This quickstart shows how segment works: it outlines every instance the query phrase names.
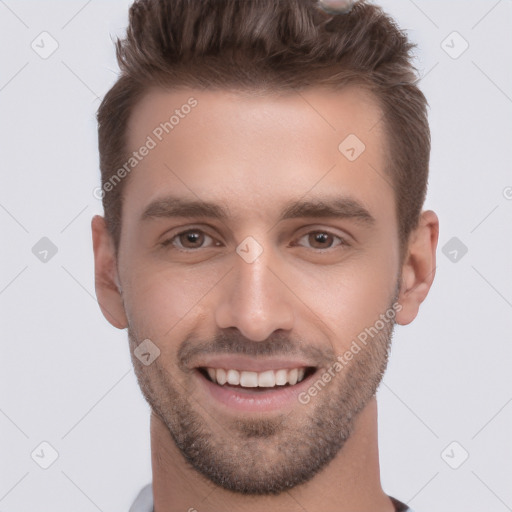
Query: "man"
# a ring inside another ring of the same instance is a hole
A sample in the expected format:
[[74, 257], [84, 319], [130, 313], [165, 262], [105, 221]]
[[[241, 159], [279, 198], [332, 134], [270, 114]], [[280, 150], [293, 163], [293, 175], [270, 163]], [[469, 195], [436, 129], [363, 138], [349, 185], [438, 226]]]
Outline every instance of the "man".
[[434, 278], [438, 220], [434, 212], [422, 210], [427, 184], [430, 141], [425, 98], [416, 86], [407, 38], [381, 9], [363, 1], [353, 4], [302, 0], [143, 0], [133, 3], [126, 39], [116, 44], [122, 75], [105, 97], [98, 112], [104, 215], [92, 219], [97, 297], [105, 318], [118, 329], [127, 328], [133, 364], [142, 391], [151, 408], [152, 483], [139, 494], [132, 512], [229, 511], [387, 512], [410, 509], [382, 490], [379, 473], [376, 391], [386, 368], [394, 324], [409, 324], [416, 316]]

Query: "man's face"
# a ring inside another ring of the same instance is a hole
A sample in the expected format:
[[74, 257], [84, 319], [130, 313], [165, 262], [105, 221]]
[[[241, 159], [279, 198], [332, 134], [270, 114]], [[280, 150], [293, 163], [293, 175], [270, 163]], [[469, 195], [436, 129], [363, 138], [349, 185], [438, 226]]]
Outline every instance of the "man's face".
[[[311, 479], [337, 454], [352, 431], [355, 417], [373, 396], [385, 369], [393, 321], [379, 322], [396, 300], [400, 271], [397, 221], [391, 179], [386, 173], [386, 151], [380, 110], [370, 96], [353, 88], [338, 92], [316, 89], [279, 96], [238, 94], [226, 91], [152, 91], [136, 106], [128, 130], [128, 147], [135, 152], [151, 138], [155, 144], [131, 172], [125, 187], [118, 269], [132, 352], [146, 338], [159, 348], [160, 354], [149, 366], [132, 357], [142, 391], [191, 465], [219, 486], [238, 492], [258, 494], [277, 493]], [[377, 327], [360, 350], [333, 371], [336, 357], [344, 354], [363, 331]], [[331, 378], [312, 395], [307, 391], [330, 370]], [[185, 202], [210, 203], [216, 207], [200, 211], [186, 206]], [[179, 109], [170, 132], [157, 128]], [[224, 370], [234, 384], [224, 383]]]

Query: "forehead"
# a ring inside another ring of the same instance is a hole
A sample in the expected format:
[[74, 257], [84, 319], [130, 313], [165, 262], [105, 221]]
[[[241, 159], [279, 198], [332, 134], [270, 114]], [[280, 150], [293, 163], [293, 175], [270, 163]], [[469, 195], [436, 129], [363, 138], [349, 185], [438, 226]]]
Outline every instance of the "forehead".
[[125, 191], [125, 202], [140, 212], [149, 201], [153, 201], [165, 191], [212, 200], [230, 201], [232, 213], [250, 208], [257, 210], [311, 193], [324, 193], [339, 189], [339, 193], [358, 194], [367, 202], [383, 198], [392, 201], [393, 192], [386, 174], [387, 160], [381, 111], [375, 98], [361, 88], [349, 87], [337, 91], [317, 87], [298, 91], [273, 94], [251, 91], [181, 89], [166, 91], [156, 88], [149, 91], [136, 106], [131, 116], [127, 132], [127, 142], [130, 152], [149, 147], [130, 175]]
[[271, 139], [271, 135], [284, 129], [288, 133], [282, 134], [291, 143], [298, 138], [309, 138], [314, 144], [322, 135], [335, 142], [346, 132], [357, 133], [362, 140], [373, 141], [372, 134], [378, 137], [382, 115], [376, 96], [363, 88], [352, 85], [336, 91], [326, 87], [313, 87], [301, 90], [271, 92], [259, 90], [201, 89], [181, 88], [169, 91], [158, 88], [150, 88], [134, 108], [128, 126], [128, 145], [135, 148], [150, 133], [159, 139], [159, 134], [169, 142], [173, 139], [183, 138], [192, 131], [213, 126], [221, 132], [210, 133], [208, 138], [235, 135], [231, 130], [236, 125], [236, 135], [242, 135], [239, 129], [245, 134], [258, 135], [258, 139]]

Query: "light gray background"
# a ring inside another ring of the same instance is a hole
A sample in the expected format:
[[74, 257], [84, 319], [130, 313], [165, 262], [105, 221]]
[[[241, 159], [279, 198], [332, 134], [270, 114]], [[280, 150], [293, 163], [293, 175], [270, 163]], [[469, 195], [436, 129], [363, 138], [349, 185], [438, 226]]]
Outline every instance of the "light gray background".
[[[101, 99], [117, 77], [112, 37], [124, 34], [130, 1], [0, 1], [0, 79], [1, 159], [0, 220], [2, 232], [0, 299], [2, 330], [0, 373], [0, 512], [60, 512], [127, 511], [138, 490], [151, 479], [148, 408], [140, 393], [131, 366], [126, 335], [107, 324], [95, 300], [90, 218], [103, 210], [91, 193], [99, 183], [95, 114]], [[422, 77], [421, 86], [429, 100], [433, 144], [429, 195], [425, 206], [438, 212], [441, 224], [437, 277], [415, 323], [396, 329], [391, 361], [379, 394], [379, 432], [382, 478], [385, 491], [409, 503], [418, 512], [500, 512], [512, 509], [512, 388], [511, 384], [512, 278], [512, 190], [511, 153], [512, 131], [512, 1], [385, 0], [381, 2], [419, 45], [417, 65]], [[30, 456], [46, 440], [60, 455], [48, 469], [42, 469]], [[44, 60], [30, 46], [46, 30], [59, 44], [57, 51]], [[42, 237], [48, 237], [58, 248], [57, 254], [43, 264], [31, 250]], [[455, 236], [469, 249], [453, 263], [441, 250]], [[456, 60], [464, 42], [455, 30], [470, 46]], [[461, 461], [466, 450], [470, 457], [456, 470]]]

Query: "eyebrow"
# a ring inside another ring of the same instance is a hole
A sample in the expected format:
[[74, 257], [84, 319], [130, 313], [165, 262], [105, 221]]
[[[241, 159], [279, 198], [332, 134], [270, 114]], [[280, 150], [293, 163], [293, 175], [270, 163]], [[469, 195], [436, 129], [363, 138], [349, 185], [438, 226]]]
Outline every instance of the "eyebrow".
[[[300, 218], [327, 218], [350, 219], [357, 221], [369, 226], [375, 224], [375, 219], [365, 207], [357, 200], [348, 196], [326, 198], [303, 201], [290, 201], [282, 210], [280, 214], [280, 220]], [[191, 200], [170, 196], [155, 200], [149, 204], [142, 213], [140, 220], [145, 221], [156, 218], [172, 218], [176, 217], [193, 218], [209, 218], [227, 222], [230, 216], [228, 209], [216, 203], [198, 200]]]

